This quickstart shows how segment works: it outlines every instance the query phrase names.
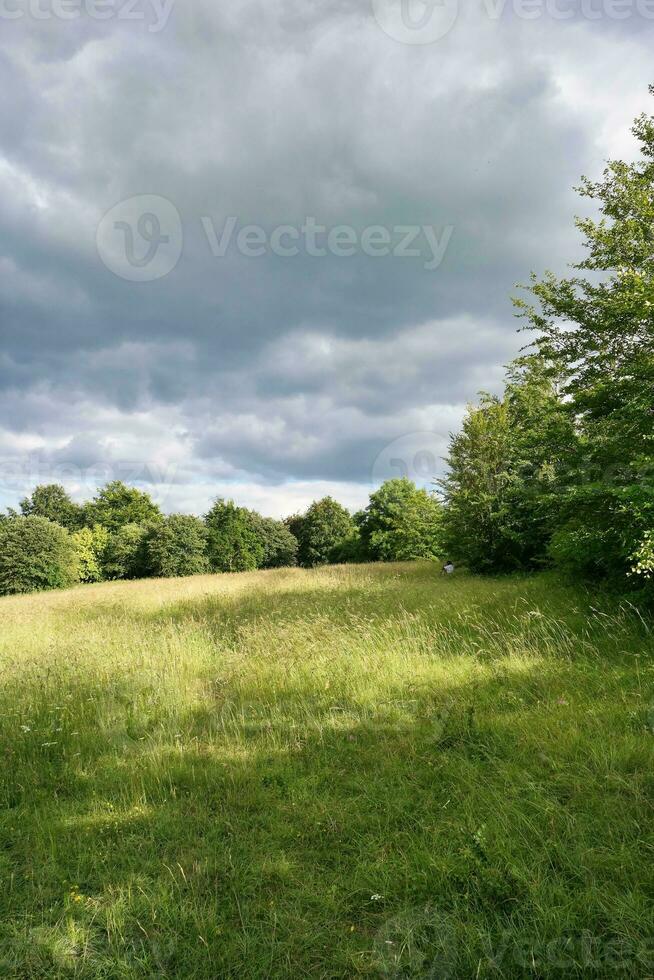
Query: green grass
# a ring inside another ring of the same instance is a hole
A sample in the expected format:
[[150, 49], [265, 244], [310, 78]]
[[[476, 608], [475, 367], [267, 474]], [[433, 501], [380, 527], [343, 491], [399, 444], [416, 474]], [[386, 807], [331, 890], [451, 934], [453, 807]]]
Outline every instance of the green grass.
[[652, 806], [654, 783], [654, 632], [635, 609], [566, 588], [549, 576], [495, 580], [437, 577], [433, 565], [418, 563], [271, 572], [90, 586], [63, 592], [1, 600], [0, 977], [5, 978], [77, 977], [95, 978], [622, 977], [654, 977]]

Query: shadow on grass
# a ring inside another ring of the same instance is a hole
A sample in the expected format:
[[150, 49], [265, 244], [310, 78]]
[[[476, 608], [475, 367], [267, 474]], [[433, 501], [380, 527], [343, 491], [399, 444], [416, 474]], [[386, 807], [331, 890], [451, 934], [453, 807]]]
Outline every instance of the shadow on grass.
[[[614, 679], [616, 700], [606, 702], [599, 691], [593, 717], [565, 704], [552, 703], [552, 692], [539, 672], [505, 672], [501, 678], [442, 687], [418, 699], [406, 684], [372, 714], [344, 698], [316, 697], [311, 723], [293, 726], [293, 707], [302, 693], [287, 685], [288, 711], [256, 704], [255, 693], [243, 688], [237, 730], [219, 702], [177, 716], [177, 740], [159, 729], [136, 739], [118, 725], [110, 747], [86, 732], [77, 758], [49, 755], [50, 765], [37, 765], [16, 740], [2, 824], [3, 924], [1, 928], [3, 976], [14, 977], [403, 977], [645, 976], [652, 881], [643, 829], [647, 824], [650, 751], [637, 730], [629, 730], [617, 694], [629, 695], [638, 683], [626, 670]], [[611, 731], [610, 760], [594, 743], [600, 731]], [[97, 697], [97, 689], [77, 687], [75, 698]]]
[[[25, 703], [37, 720], [31, 733], [3, 726], [5, 761], [0, 818], [0, 972], [3, 977], [175, 978], [558, 977], [647, 976], [653, 882], [646, 840], [652, 797], [652, 739], [645, 725], [641, 675], [633, 651], [651, 650], [651, 636], [637, 619], [613, 619], [609, 631], [587, 595], [565, 599], [567, 640], [555, 625], [563, 604], [556, 585], [526, 579], [515, 601], [515, 582], [441, 581], [427, 568], [376, 570], [359, 582], [346, 572], [310, 577], [294, 590], [256, 588], [250, 595], [207, 595], [149, 610], [90, 609], [93, 626], [114, 630], [118, 614], [143, 631], [195, 626], [216, 640], [215, 678], [222, 670], [219, 653], [231, 648], [247, 659], [249, 638], [260, 628], [274, 639], [278, 625], [281, 662], [285, 628], [311, 632], [322, 619], [337, 630], [397, 629], [403, 616], [414, 617], [430, 639], [448, 631], [470, 657], [470, 640], [484, 633], [474, 652], [482, 665], [496, 657], [499, 666], [471, 681], [396, 684], [378, 704], [362, 704], [337, 685], [325, 691], [306, 674], [282, 673], [270, 698], [248, 674], [215, 686], [213, 701], [171, 713], [147, 686], [137, 697], [133, 676], [106, 669], [103, 688], [72, 675], [66, 693], [79, 710], [79, 734], [36, 735], [51, 724], [53, 708], [46, 684], [7, 687], [5, 704]], [[500, 665], [507, 642], [552, 636], [552, 658], [538, 667]]]

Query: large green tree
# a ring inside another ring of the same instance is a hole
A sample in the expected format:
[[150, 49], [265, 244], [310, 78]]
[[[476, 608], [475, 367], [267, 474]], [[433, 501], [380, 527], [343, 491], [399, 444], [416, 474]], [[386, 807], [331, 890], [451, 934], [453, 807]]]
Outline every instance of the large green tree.
[[44, 484], [36, 487], [30, 496], [25, 497], [20, 503], [21, 512], [23, 516], [37, 516], [46, 518], [71, 531], [78, 529], [82, 524], [83, 520], [81, 507], [74, 503], [63, 486], [56, 484]]
[[440, 484], [446, 506], [445, 533], [446, 547], [453, 557], [466, 561], [473, 570], [488, 571], [506, 566], [512, 535], [510, 528], [511, 511], [508, 499], [510, 447], [510, 426], [507, 401], [484, 394], [478, 406], [469, 406], [460, 431], [451, 437], [447, 459], [448, 474]]
[[350, 513], [332, 497], [328, 496], [320, 500], [312, 503], [304, 515], [290, 518], [288, 524], [289, 528], [298, 539], [298, 562], [306, 568], [328, 563], [338, 557], [338, 551], [348, 539], [355, 537], [357, 532], [356, 526]]
[[207, 553], [212, 570], [227, 572], [248, 571], [261, 567], [265, 557], [265, 546], [258, 528], [259, 517], [243, 507], [239, 507], [232, 501], [217, 498], [204, 520], [207, 531]]
[[44, 589], [67, 587], [78, 581], [78, 568], [74, 545], [70, 534], [60, 525], [40, 516], [21, 516], [0, 523], [0, 595], [36, 591]]
[[293, 566], [297, 564], [298, 543], [296, 538], [284, 522], [270, 518], [263, 517], [257, 514], [253, 514], [254, 524], [264, 547], [264, 554], [261, 567], [270, 568]]
[[563, 391], [578, 430], [581, 448], [576, 480], [571, 481], [561, 502], [561, 521], [552, 544], [552, 556], [578, 571], [617, 575], [623, 580], [654, 525], [654, 118], [643, 115], [634, 123], [633, 132], [640, 145], [641, 157], [633, 162], [611, 161], [597, 183], [584, 178], [580, 191], [598, 207], [600, 217], [577, 219], [587, 253], [572, 277], [559, 278], [550, 273], [540, 280], [532, 276], [531, 291], [535, 300], [517, 303], [536, 335], [535, 347], [543, 359], [556, 363], [563, 379]]
[[204, 524], [198, 517], [182, 514], [173, 514], [155, 524], [147, 536], [145, 543], [147, 569], [150, 575], [157, 577], [185, 576], [204, 573], [209, 570], [207, 555], [207, 532]]
[[483, 394], [478, 405], [469, 407], [460, 432], [451, 437], [447, 474], [440, 484], [446, 506], [444, 525], [446, 545], [452, 555], [464, 559], [475, 571], [506, 571], [536, 567], [547, 560], [547, 549], [561, 506], [561, 492], [574, 476], [578, 455], [578, 444], [573, 417], [560, 392], [557, 372], [553, 364], [538, 356], [519, 358], [509, 366], [505, 391], [502, 398]]
[[134, 523], [128, 523], [119, 527], [108, 535], [108, 540], [102, 555], [102, 569], [103, 577], [109, 579], [132, 579], [146, 577], [148, 573], [148, 562], [146, 548], [146, 541], [153, 526]]
[[85, 506], [85, 522], [89, 527], [97, 523], [113, 533], [128, 524], [144, 525], [163, 516], [159, 507], [152, 500], [150, 495], [134, 487], [128, 486], [121, 481], [112, 481], [98, 491], [94, 499]]
[[442, 520], [442, 506], [438, 500], [424, 489], [419, 489], [407, 477], [385, 481], [378, 490], [371, 494], [368, 506], [356, 517], [365, 552], [371, 560], [396, 561], [424, 558], [432, 559], [442, 556], [443, 549]]

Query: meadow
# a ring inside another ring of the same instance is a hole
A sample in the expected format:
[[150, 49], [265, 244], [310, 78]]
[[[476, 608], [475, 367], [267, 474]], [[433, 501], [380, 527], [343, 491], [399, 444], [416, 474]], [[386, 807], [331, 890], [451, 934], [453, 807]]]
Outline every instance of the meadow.
[[0, 842], [0, 977], [5, 978], [317, 978], [654, 977], [652, 806], [654, 786], [654, 624], [629, 604], [566, 586], [550, 575], [505, 578], [439, 577], [434, 563], [414, 562], [110, 583], [0, 600], [1, 731]]

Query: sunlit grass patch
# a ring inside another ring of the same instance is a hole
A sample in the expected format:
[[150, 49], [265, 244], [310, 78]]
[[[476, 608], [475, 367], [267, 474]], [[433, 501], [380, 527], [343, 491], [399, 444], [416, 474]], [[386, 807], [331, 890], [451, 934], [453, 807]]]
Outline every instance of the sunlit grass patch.
[[635, 610], [564, 588], [554, 578], [440, 579], [429, 563], [298, 570], [103, 585], [1, 601], [2, 735], [0, 964], [2, 977], [473, 977], [648, 976], [653, 971], [651, 842], [654, 746], [651, 626]]

